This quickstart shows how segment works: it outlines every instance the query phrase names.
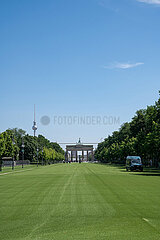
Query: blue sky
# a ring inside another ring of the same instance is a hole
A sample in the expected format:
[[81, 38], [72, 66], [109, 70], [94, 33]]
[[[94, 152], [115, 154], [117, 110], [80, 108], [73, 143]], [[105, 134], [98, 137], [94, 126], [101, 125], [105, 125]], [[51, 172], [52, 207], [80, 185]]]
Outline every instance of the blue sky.
[[[9, 128], [17, 127], [25, 129], [29, 134], [33, 134], [32, 130], [33, 114], [33, 105], [36, 104], [36, 118], [38, 126], [37, 134], [43, 134], [52, 141], [63, 142], [76, 142], [80, 136], [83, 142], [98, 142], [119, 128], [122, 123], [131, 120], [137, 110], [153, 104], [158, 98], [160, 67], [160, 0], [154, 0], [38, 0], [1, 0], [0, 5], [0, 30], [1, 34], [0, 43], [0, 75], [1, 85], [0, 90], [1, 121], [0, 128], [1, 132]], [[91, 116], [112, 116], [120, 119], [118, 124], [86, 124], [80, 125], [76, 124], [54, 124], [54, 116]], [[50, 124], [45, 126], [39, 121], [43, 115], [49, 116]]]

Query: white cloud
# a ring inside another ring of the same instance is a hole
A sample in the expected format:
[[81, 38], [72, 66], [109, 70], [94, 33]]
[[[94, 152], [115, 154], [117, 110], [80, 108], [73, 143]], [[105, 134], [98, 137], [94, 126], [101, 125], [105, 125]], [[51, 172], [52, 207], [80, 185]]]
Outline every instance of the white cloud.
[[160, 5], [160, 0], [136, 0], [139, 2], [148, 3], [146, 4], [151, 4]]
[[111, 6], [110, 2], [109, 2], [105, 0], [99, 0], [98, 3], [98, 5], [104, 8], [110, 10], [108, 11], [112, 11], [116, 13], [119, 12], [119, 8], [115, 8]]
[[133, 63], [122, 63], [116, 62], [116, 63], [106, 66], [104, 66], [104, 68], [115, 69], [127, 69], [136, 67], [145, 64], [141, 62]]

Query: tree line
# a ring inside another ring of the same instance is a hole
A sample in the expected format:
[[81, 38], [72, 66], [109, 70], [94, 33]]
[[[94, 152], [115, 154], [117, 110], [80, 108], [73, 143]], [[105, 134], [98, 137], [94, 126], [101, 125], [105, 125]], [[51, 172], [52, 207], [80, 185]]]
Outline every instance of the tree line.
[[[153, 105], [149, 106], [145, 109], [141, 109], [137, 111], [134, 117], [132, 118], [131, 122], [127, 122], [122, 125], [118, 131], [114, 131], [111, 136], [108, 136], [103, 142], [99, 143], [97, 148], [95, 152], [95, 158], [101, 162], [106, 163], [117, 163], [124, 164], [125, 160], [128, 155], [136, 155], [141, 156], [144, 164], [148, 165], [149, 161], [152, 160], [153, 166], [158, 167], [160, 164], [160, 98]], [[160, 95], [160, 90], [159, 93]]]
[[31, 136], [21, 129], [13, 128], [15, 129], [8, 129], [0, 134], [0, 160], [4, 157], [11, 157], [15, 160], [22, 160], [22, 154], [24, 154], [24, 158], [25, 160], [29, 160], [32, 162], [37, 162], [37, 158], [39, 163], [41, 163], [43, 158], [44, 165], [45, 164], [57, 162], [64, 160], [64, 150], [60, 147], [59, 143], [51, 142], [43, 136], [42, 135], [38, 135], [38, 137], [34, 136], [36, 137]]

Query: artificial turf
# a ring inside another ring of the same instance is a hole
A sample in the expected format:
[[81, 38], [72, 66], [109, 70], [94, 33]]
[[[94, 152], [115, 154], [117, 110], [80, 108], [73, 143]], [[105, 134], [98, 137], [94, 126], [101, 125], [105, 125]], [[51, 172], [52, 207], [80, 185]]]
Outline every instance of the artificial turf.
[[69, 164], [60, 164], [41, 167], [32, 167], [17, 171], [7, 174], [0, 173], [0, 240], [49, 240], [53, 239], [58, 240], [81, 240], [86, 239], [99, 240], [103, 239], [128, 240], [160, 240], [160, 172], [144, 171], [143, 173], [135, 172], [127, 172], [122, 168], [96, 164], [83, 163], [81, 164], [75, 163]]

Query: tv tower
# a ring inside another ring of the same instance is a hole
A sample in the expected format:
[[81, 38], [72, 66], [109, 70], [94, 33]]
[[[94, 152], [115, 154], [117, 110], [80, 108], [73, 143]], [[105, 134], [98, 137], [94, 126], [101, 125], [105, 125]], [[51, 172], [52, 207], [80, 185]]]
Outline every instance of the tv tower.
[[35, 103], [34, 105], [34, 119], [32, 128], [34, 132], [34, 138], [36, 134], [37, 127], [35, 119]]

